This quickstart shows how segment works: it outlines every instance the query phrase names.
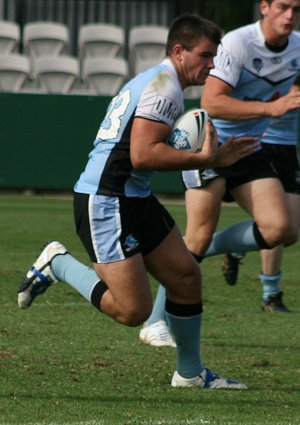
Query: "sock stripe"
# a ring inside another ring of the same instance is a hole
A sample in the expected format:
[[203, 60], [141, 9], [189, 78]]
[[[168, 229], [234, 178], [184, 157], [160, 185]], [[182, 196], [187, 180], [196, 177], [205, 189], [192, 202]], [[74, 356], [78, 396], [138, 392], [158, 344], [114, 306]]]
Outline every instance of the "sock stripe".
[[108, 288], [105, 282], [104, 282], [100, 280], [100, 281], [97, 282], [92, 290], [90, 298], [92, 306], [93, 304], [97, 309], [101, 311], [100, 305], [103, 294], [105, 293]]
[[258, 228], [257, 224], [255, 221], [253, 224], [253, 231], [254, 237], [256, 241], [256, 242], [260, 249], [270, 249], [270, 247], [265, 240], [262, 235]]
[[191, 254], [195, 259], [198, 263], [201, 263], [203, 259], [203, 256], [198, 255], [190, 251]]
[[200, 302], [196, 304], [181, 304], [175, 303], [167, 299], [166, 300], [166, 312], [174, 316], [183, 317], [192, 317], [197, 316], [201, 314], [203, 309], [202, 306], [202, 302]]

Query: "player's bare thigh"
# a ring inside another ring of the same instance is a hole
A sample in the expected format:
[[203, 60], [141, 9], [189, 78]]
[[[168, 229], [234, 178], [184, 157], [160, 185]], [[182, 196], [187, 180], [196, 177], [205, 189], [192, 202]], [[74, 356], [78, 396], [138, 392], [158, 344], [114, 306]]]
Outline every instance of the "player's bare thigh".
[[187, 223], [185, 235], [185, 241], [190, 251], [198, 255], [203, 255], [210, 243], [212, 235], [215, 231], [219, 218], [222, 199], [225, 192], [225, 180], [222, 178], [217, 178], [209, 183], [206, 187], [202, 188], [190, 189], [186, 190], [186, 201]]
[[256, 222], [261, 233], [268, 244], [273, 247], [287, 241], [291, 237], [292, 231], [289, 220], [289, 214], [285, 194], [282, 186], [279, 180], [275, 178], [265, 178], [252, 181], [237, 187], [231, 191], [234, 198], [242, 208], [250, 214]]
[[108, 291], [105, 292], [101, 300], [101, 310], [108, 315], [117, 321], [132, 326], [136, 326], [142, 323], [148, 318], [151, 313], [152, 307], [152, 295], [150, 289], [149, 282], [142, 255], [137, 254], [129, 258], [119, 261], [108, 263], [94, 263], [94, 268], [97, 274], [101, 277], [108, 287]]
[[162, 284], [166, 287], [168, 297], [171, 301], [183, 304], [197, 304], [201, 299], [201, 275], [199, 266], [187, 249], [181, 234], [175, 225], [166, 238], [160, 243], [158, 247], [149, 254], [144, 257], [145, 264], [148, 271]]
[[299, 236], [300, 220], [300, 195], [296, 194], [286, 193], [286, 197], [290, 216], [290, 221], [293, 227], [293, 232], [295, 232], [297, 238], [298, 234]]

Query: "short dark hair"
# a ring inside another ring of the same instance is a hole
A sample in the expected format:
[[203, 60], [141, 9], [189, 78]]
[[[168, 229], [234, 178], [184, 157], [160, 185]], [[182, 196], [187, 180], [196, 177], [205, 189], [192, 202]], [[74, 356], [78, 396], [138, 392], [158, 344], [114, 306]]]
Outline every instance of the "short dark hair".
[[175, 44], [180, 44], [188, 51], [192, 50], [200, 38], [206, 38], [212, 41], [217, 45], [219, 45], [222, 36], [222, 32], [218, 26], [212, 22], [204, 18], [197, 14], [191, 14], [187, 13], [179, 16], [173, 21], [169, 30], [166, 47], [166, 54], [170, 55]]

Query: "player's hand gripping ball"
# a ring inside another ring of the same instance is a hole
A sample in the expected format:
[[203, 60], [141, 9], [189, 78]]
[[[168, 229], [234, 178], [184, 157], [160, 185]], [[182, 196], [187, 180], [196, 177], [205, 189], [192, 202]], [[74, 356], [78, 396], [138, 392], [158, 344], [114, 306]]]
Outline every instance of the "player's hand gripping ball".
[[205, 137], [205, 126], [208, 119], [208, 114], [206, 110], [197, 108], [193, 108], [185, 112], [177, 119], [169, 136], [167, 142], [171, 146], [180, 150], [186, 150], [194, 152], [197, 152], [201, 150]]

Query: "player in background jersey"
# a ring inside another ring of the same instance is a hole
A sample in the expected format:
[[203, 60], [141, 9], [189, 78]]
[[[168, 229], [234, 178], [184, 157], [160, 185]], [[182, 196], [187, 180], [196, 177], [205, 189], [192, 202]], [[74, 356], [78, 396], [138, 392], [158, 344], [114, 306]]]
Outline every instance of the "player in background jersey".
[[[298, 123], [299, 115], [299, 111], [292, 111], [280, 117], [273, 119], [265, 134], [261, 140], [262, 147], [275, 168], [285, 190], [287, 202], [290, 214], [290, 219], [292, 224], [295, 228], [295, 232], [299, 232], [300, 222], [300, 168], [297, 155]], [[282, 303], [282, 291], [280, 283], [283, 274], [281, 270], [283, 251], [282, 245], [270, 250], [261, 250], [262, 267], [259, 276], [263, 290], [262, 299], [262, 307], [264, 311], [271, 312], [287, 312], [291, 311]], [[233, 285], [237, 282], [239, 265], [245, 253], [233, 253], [229, 254], [225, 254], [223, 265], [223, 272], [225, 279], [228, 284]], [[299, 90], [300, 80], [299, 76], [293, 85], [292, 90]]]
[[211, 123], [206, 126], [207, 135], [201, 153], [176, 150], [166, 143], [169, 134], [175, 121], [184, 110], [184, 88], [194, 85], [203, 85], [211, 69], [221, 35], [218, 27], [197, 15], [189, 14], [177, 18], [170, 28], [166, 48], [166, 58], [162, 63], [139, 74], [125, 85], [112, 100], [100, 127], [86, 166], [75, 186], [74, 211], [77, 232], [93, 264], [93, 269], [77, 261], [59, 241], [49, 242], [21, 283], [18, 295], [19, 308], [28, 308], [35, 298], [55, 282], [60, 281], [68, 283], [99, 310], [118, 322], [130, 326], [138, 326], [146, 320], [152, 310], [152, 299], [148, 276], [148, 272], [162, 283], [167, 289], [166, 313], [177, 342], [177, 366], [172, 378], [171, 386], [246, 389], [246, 384], [223, 378], [204, 367], [201, 359], [200, 342], [202, 313], [201, 276], [198, 265], [188, 251], [178, 228], [167, 211], [151, 193], [151, 179], [155, 170], [176, 170], [200, 168], [229, 164], [255, 151], [259, 145], [255, 137], [230, 138], [222, 147], [218, 147], [217, 135]]
[[[300, 71], [300, 34], [293, 31], [300, 24], [300, 0], [260, 0], [262, 20], [227, 33], [223, 38], [215, 62], [215, 68], [211, 70], [203, 90], [201, 104], [210, 114], [218, 133], [219, 142], [223, 143], [230, 136], [245, 135], [262, 137], [273, 118], [298, 109], [300, 105], [300, 92], [289, 91]], [[268, 249], [281, 244], [289, 245], [296, 242], [298, 233], [290, 221], [288, 206], [283, 188], [272, 165], [262, 150], [258, 149], [254, 154], [238, 161], [232, 166], [205, 171], [197, 170], [183, 171], [183, 178], [186, 188], [186, 202], [187, 222], [185, 241], [189, 250], [199, 262], [206, 256], [227, 252], [246, 252], [250, 250]], [[152, 345], [174, 345], [165, 322], [163, 313], [164, 297], [164, 288], [159, 288], [152, 313], [140, 333], [141, 340]], [[214, 235], [220, 212], [222, 200], [230, 201], [235, 200], [255, 221], [245, 222]]]

